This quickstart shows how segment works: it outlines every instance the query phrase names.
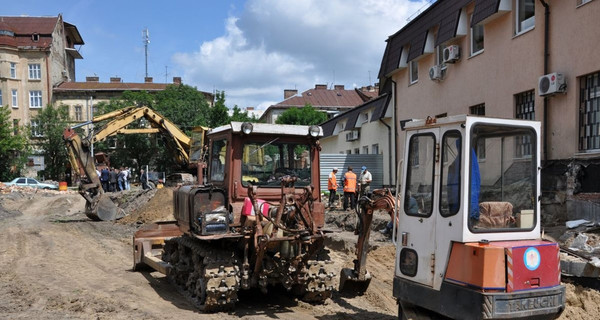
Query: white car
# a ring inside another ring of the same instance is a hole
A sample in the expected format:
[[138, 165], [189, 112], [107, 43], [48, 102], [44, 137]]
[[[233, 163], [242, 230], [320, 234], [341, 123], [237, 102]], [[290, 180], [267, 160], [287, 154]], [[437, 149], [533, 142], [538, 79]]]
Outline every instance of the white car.
[[52, 184], [42, 183], [37, 181], [36, 179], [32, 178], [18, 177], [20, 178], [16, 178], [9, 182], [5, 182], [4, 185], [9, 186], [33, 187], [34, 188], [45, 189], [58, 190], [58, 186]]

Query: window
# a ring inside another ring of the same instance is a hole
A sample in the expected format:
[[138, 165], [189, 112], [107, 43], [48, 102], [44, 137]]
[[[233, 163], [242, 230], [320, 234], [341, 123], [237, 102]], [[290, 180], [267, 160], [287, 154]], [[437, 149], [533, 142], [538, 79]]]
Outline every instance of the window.
[[481, 103], [483, 104], [480, 104], [469, 107], [469, 113], [472, 115], [480, 115], [484, 116], [485, 114], [485, 103]]
[[579, 79], [580, 83], [579, 112], [579, 149], [583, 151], [590, 150], [600, 149], [600, 72], [594, 73], [583, 76]]
[[38, 42], [39, 40], [39, 34], [35, 33], [33, 34], [32, 35], [32, 41], [34, 42]]
[[414, 61], [414, 60], [410, 62], [409, 69], [410, 75], [409, 84], [413, 84], [417, 82], [418, 80], [418, 61]]
[[368, 112], [366, 112], [361, 115], [362, 119], [363, 124], [364, 123], [368, 122], [369, 118]]
[[443, 163], [441, 175], [442, 179], [440, 197], [440, 214], [445, 217], [456, 214], [460, 208], [460, 200], [461, 178], [462, 174], [461, 169], [461, 134], [457, 131], [450, 131], [445, 133], [442, 139], [442, 155], [444, 160]]
[[470, 55], [472, 56], [481, 53], [484, 49], [484, 26], [481, 24], [477, 24], [479, 25], [472, 26], [470, 30], [470, 45], [471, 43], [470, 50]]
[[10, 64], [10, 77], [14, 79], [17, 77], [16, 74], [16, 63], [12, 62]]
[[469, 168], [469, 179], [468, 226], [473, 233], [495, 232], [499, 230], [514, 231], [532, 230], [536, 224], [537, 183], [535, 174], [537, 160], [534, 156], [527, 158], [520, 158], [514, 153], [519, 150], [514, 145], [524, 137], [530, 142], [534, 150], [537, 144], [535, 131], [528, 127], [487, 124], [475, 124], [471, 130], [471, 145], [476, 145], [479, 140], [485, 141], [488, 162], [479, 164], [473, 156]]
[[12, 96], [12, 104], [13, 108], [17, 108], [18, 106], [18, 93], [17, 89], [13, 89], [11, 90]]
[[351, 154], [351, 150], [346, 150], [346, 154]]
[[360, 154], [359, 148], [354, 148], [354, 154]]
[[75, 120], [78, 121], [82, 121], [82, 106], [81, 106], [78, 105], [74, 107], [75, 111]]
[[379, 148], [378, 144], [374, 144], [371, 146], [372, 154], [379, 154]]
[[525, 32], [533, 28], [535, 24], [535, 0], [516, 0], [515, 24], [515, 33], [518, 34]]
[[42, 137], [43, 135], [41, 123], [37, 120], [31, 120], [30, 124], [31, 128], [31, 135], [34, 137]]
[[32, 79], [37, 80], [41, 79], [41, 68], [40, 64], [29, 64], [29, 79]]
[[18, 135], [19, 131], [19, 120], [17, 119], [13, 119], [13, 133], [15, 136]]
[[[430, 216], [433, 208], [433, 195], [434, 171], [434, 166], [436, 161], [435, 150], [436, 147], [435, 138], [432, 134], [416, 134], [411, 137], [409, 143], [409, 164], [407, 171], [404, 199], [404, 210], [407, 215], [426, 216]], [[418, 161], [413, 160], [417, 157]], [[421, 165], [417, 164], [422, 161]]]
[[[518, 119], [535, 120], [535, 110], [534, 106], [535, 94], [534, 90], [531, 90], [515, 95], [516, 111], [516, 118]], [[515, 137], [516, 141], [516, 156], [520, 158], [524, 157], [531, 156], [532, 152], [532, 147], [530, 139], [530, 135], [524, 135]]]
[[226, 158], [227, 140], [217, 140], [213, 142], [211, 151], [210, 174], [210, 181], [224, 181], [225, 176]]
[[368, 151], [368, 146], [363, 146], [362, 149], [362, 154], [369, 154]]
[[281, 178], [288, 175], [296, 177], [295, 187], [303, 187], [311, 184], [311, 157], [310, 146], [305, 144], [286, 142], [281, 142], [279, 138], [268, 140], [259, 140], [245, 143], [243, 147], [242, 168], [242, 186], [247, 187], [251, 185], [262, 187], [266, 187], [281, 188]]
[[30, 109], [31, 108], [41, 108], [42, 106], [42, 91], [34, 90], [33, 90], [29, 92]]

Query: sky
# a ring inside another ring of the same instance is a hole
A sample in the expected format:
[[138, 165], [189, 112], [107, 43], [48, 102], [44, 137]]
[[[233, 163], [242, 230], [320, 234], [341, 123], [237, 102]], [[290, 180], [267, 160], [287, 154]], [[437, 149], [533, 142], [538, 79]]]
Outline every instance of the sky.
[[99, 76], [101, 82], [108, 82], [110, 77], [120, 77], [123, 82], [143, 82], [146, 75], [145, 48], [142, 33], [145, 28], [149, 33], [147, 72], [154, 82], [171, 83], [174, 77], [181, 77], [183, 83], [207, 92], [225, 91], [226, 105], [231, 108], [236, 105], [242, 108], [253, 107], [260, 110], [283, 100], [284, 89], [296, 89], [300, 92], [313, 88], [315, 84], [344, 85], [346, 89], [376, 84], [387, 38], [399, 30], [412, 18], [427, 8], [430, 0], [193, 0], [186, 1], [130, 0], [5, 0], [2, 5], [1, 16], [55, 16], [62, 14], [64, 21], [76, 26], [85, 43], [77, 48], [84, 58], [76, 61], [76, 81], [85, 81], [86, 76]]

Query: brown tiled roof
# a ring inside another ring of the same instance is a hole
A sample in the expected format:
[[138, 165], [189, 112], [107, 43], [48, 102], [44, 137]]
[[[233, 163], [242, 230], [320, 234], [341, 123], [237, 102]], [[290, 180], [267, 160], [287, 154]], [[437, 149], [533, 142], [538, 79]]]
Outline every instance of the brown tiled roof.
[[302, 107], [309, 104], [316, 108], [327, 107], [354, 107], [361, 104], [365, 101], [354, 89], [348, 90], [343, 89], [339, 90], [319, 89], [314, 88], [303, 92], [301, 95], [295, 95], [273, 106], [276, 107]]
[[[0, 18], [0, 29], [8, 28], [16, 34], [11, 41], [9, 36], [0, 36], [0, 44], [23, 47], [49, 48], [52, 42], [52, 34], [58, 22], [60, 16], [52, 17], [9, 17], [5, 16]], [[71, 41], [75, 44], [84, 44], [75, 26], [65, 23], [66, 28], [72, 37]], [[32, 34], [37, 34], [39, 38], [38, 42], [32, 39]]]
[[331, 136], [338, 122], [343, 121], [347, 119], [345, 130], [353, 130], [356, 126], [356, 122], [361, 112], [367, 109], [374, 108], [370, 121], [371, 122], [377, 121], [384, 118], [390, 101], [391, 96], [385, 93], [380, 96], [351, 109], [328, 120], [321, 124], [323, 129], [324, 137]]
[[54, 92], [81, 91], [128, 91], [126, 90], [135, 91], [160, 91], [165, 90], [168, 84], [160, 83], [136, 83], [116, 82], [112, 83], [108, 82], [107, 83], [95, 82], [63, 82], [54, 88]]

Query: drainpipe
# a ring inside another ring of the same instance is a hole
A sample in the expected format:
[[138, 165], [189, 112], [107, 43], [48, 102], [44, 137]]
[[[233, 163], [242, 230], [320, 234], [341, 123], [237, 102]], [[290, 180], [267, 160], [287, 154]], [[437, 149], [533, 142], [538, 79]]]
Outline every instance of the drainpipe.
[[[397, 83], [391, 79], [390, 80], [392, 83], [392, 95], [391, 100], [393, 108], [393, 113], [394, 135], [394, 139], [393, 144], [394, 148], [394, 155], [393, 159], [395, 159], [398, 163], [397, 143], [398, 139], [398, 127], [397, 116], [396, 101], [397, 87]], [[392, 170], [389, 172], [393, 172], [393, 179], [398, 179], [397, 165], [394, 165]], [[393, 185], [398, 185], [397, 182]], [[394, 191], [398, 193], [398, 190]], [[392, 151], [390, 148], [390, 153]], [[392, 181], [392, 178], [389, 180]]]
[[[549, 56], [549, 21], [550, 9], [548, 3], [544, 0], [540, 0], [540, 2], [544, 7], [545, 16], [544, 23], [544, 74], [548, 74]], [[543, 154], [544, 164], [548, 161], [548, 140], [547, 136], [548, 132], [547, 126], [548, 128], [548, 105], [549, 101], [547, 96], [544, 97], [543, 106], [543, 146], [544, 150]]]
[[385, 123], [382, 119], [378, 120], [387, 127], [388, 131], [388, 153], [389, 161], [388, 159], [389, 165], [389, 169], [388, 182], [389, 182], [388, 186], [392, 186], [391, 179], [393, 170], [392, 159], [392, 150], [391, 131], [391, 127]]

